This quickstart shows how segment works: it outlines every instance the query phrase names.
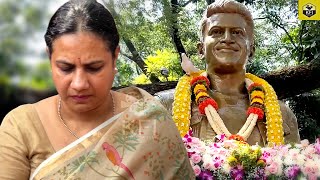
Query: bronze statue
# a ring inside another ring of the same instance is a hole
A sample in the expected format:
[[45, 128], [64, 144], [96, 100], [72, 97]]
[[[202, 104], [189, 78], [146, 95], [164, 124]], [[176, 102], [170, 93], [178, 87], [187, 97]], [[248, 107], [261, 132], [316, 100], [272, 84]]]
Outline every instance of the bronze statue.
[[[219, 0], [207, 7], [207, 9], [204, 13], [202, 18], [200, 30], [201, 38], [198, 47], [198, 51], [201, 57], [205, 59], [207, 65], [206, 74], [211, 83], [208, 89], [208, 94], [218, 105], [217, 111], [223, 122], [227, 133], [236, 134], [243, 127], [247, 119], [247, 110], [252, 103], [249, 99], [250, 98], [246, 87], [246, 64], [250, 58], [254, 56], [254, 45], [253, 30], [254, 26], [252, 16], [249, 10], [242, 4], [232, 0]], [[199, 113], [198, 106], [193, 98], [191, 105], [191, 112], [190, 125], [193, 131], [193, 135], [203, 140], [212, 139], [217, 133], [212, 124], [209, 123], [207, 116]], [[299, 142], [300, 140], [297, 122], [296, 118], [292, 111], [282, 102], [278, 100], [282, 116], [282, 125], [283, 129], [284, 143], [295, 142]], [[267, 135], [266, 116], [264, 119], [256, 122], [246, 141], [250, 144], [258, 144], [262, 146], [267, 145]], [[174, 89], [169, 91], [161, 92], [156, 94], [165, 106], [172, 112], [173, 95]]]

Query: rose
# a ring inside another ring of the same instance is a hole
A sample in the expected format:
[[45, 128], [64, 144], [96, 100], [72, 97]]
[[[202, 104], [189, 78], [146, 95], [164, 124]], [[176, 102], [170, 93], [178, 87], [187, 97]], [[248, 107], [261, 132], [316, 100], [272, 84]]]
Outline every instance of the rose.
[[196, 176], [198, 176], [201, 172], [201, 167], [200, 169], [199, 165], [195, 165], [194, 167], [193, 165], [193, 169]]
[[310, 177], [316, 176], [320, 174], [320, 170], [317, 163], [319, 163], [309, 159], [305, 162], [304, 167], [302, 167], [302, 172], [308, 176], [310, 180]]
[[316, 139], [316, 141], [314, 145], [315, 149], [317, 154], [320, 154], [320, 138]]
[[312, 155], [316, 153], [316, 150], [314, 146], [311, 145], [307, 147], [306, 148], [304, 151], [304, 154], [308, 156]]
[[202, 159], [200, 155], [198, 154], [192, 154], [191, 157], [192, 162], [196, 164], [200, 162]]
[[269, 172], [271, 174], [278, 174], [278, 168], [279, 168], [277, 163], [273, 162], [269, 165], [265, 167], [267, 168], [265, 168], [267, 172]]
[[302, 140], [301, 143], [302, 147], [307, 147], [309, 145], [309, 141], [306, 139]]
[[297, 160], [297, 158], [300, 153], [300, 149], [296, 149], [294, 148], [295, 149], [290, 149], [288, 153], [288, 156], [291, 156], [292, 160]]
[[281, 147], [279, 155], [282, 156], [286, 156], [289, 150], [289, 149], [288, 145], [283, 146]]

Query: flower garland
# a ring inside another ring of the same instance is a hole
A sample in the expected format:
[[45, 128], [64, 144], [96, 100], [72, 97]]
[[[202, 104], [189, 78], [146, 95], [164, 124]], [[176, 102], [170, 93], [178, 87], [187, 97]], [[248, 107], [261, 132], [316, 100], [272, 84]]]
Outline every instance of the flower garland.
[[216, 110], [218, 109], [218, 104], [208, 95], [207, 90], [210, 86], [210, 82], [207, 77], [199, 75], [203, 72], [194, 73], [181, 77], [177, 85], [174, 97], [173, 110], [173, 119], [182, 137], [187, 133], [190, 127], [191, 111], [191, 95], [193, 91], [197, 103], [199, 107], [199, 112], [206, 115], [210, 125], [217, 134], [224, 134], [231, 139], [233, 139], [245, 141], [250, 135], [256, 124], [257, 120], [263, 120], [264, 114], [266, 115], [267, 129], [267, 141], [270, 146], [283, 144], [284, 142], [282, 123], [282, 118], [279, 103], [278, 105], [277, 97], [272, 87], [266, 81], [251, 74], [247, 73], [245, 80], [250, 99], [250, 106], [247, 111], [248, 117], [246, 122], [237, 134], [233, 135], [228, 131]]
[[197, 72], [199, 73], [192, 73], [189, 75], [185, 75], [180, 78], [175, 90], [173, 106], [172, 110], [173, 114], [173, 119], [180, 133], [181, 137], [182, 137], [188, 132], [190, 127], [191, 111], [191, 89], [190, 82], [192, 78], [199, 76], [202, 72]]
[[267, 135], [267, 139], [269, 146], [284, 144], [284, 135], [282, 123], [283, 123], [282, 118], [280, 107], [277, 96], [274, 90], [270, 84], [261, 78], [249, 73], [248, 72], [245, 76], [254, 82], [261, 84], [264, 89], [265, 93], [265, 101], [264, 99], [265, 107]]

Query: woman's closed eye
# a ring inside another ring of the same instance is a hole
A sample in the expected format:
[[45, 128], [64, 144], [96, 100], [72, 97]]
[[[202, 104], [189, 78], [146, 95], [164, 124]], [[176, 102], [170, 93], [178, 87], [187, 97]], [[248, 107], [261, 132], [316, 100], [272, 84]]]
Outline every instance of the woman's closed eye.
[[64, 65], [59, 67], [61, 71], [65, 72], [66, 73], [72, 72], [74, 68], [74, 66], [68, 65]]
[[89, 66], [85, 68], [87, 70], [85, 71], [92, 72], [92, 73], [99, 72], [102, 68], [103, 66]]

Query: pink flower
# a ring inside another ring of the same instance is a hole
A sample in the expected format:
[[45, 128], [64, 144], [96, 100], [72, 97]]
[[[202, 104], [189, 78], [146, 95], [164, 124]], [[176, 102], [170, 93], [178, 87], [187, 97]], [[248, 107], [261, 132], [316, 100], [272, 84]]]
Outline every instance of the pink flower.
[[287, 146], [283, 146], [280, 150], [280, 155], [282, 156], [286, 156], [289, 150], [289, 147]]
[[201, 167], [200, 169], [199, 165], [195, 165], [194, 167], [193, 165], [193, 169], [196, 176], [198, 176], [201, 172]]
[[193, 154], [192, 156], [191, 154], [191, 159], [193, 163], [197, 164], [198, 163], [202, 160], [201, 156], [198, 154]]
[[309, 145], [309, 141], [306, 139], [305, 139], [301, 141], [301, 145], [304, 147], [307, 147]]
[[314, 146], [311, 145], [307, 147], [306, 148], [304, 151], [305, 155], [310, 155], [308, 156], [315, 154], [316, 152], [316, 150]]
[[278, 168], [279, 168], [277, 163], [273, 162], [271, 164], [265, 167], [266, 171], [270, 173], [271, 174], [277, 174], [278, 172]]
[[314, 146], [316, 150], [316, 153], [319, 154], [320, 154], [320, 138], [316, 139]]
[[308, 176], [310, 180], [310, 177], [316, 176], [318, 175], [320, 170], [318, 166], [317, 162], [315, 162], [311, 160], [307, 160], [307, 161], [302, 169], [302, 172]]
[[298, 155], [300, 154], [300, 150], [298, 149], [290, 149], [288, 153], [289, 156], [291, 156], [292, 160], [297, 160]]
[[271, 156], [277, 156], [278, 152], [278, 149], [271, 149], [268, 151]]
[[308, 175], [308, 180], [317, 180], [317, 176], [315, 175]]
[[218, 169], [215, 167], [215, 163], [211, 161], [207, 162], [204, 162], [203, 167], [208, 170], [212, 170], [211, 171]]

